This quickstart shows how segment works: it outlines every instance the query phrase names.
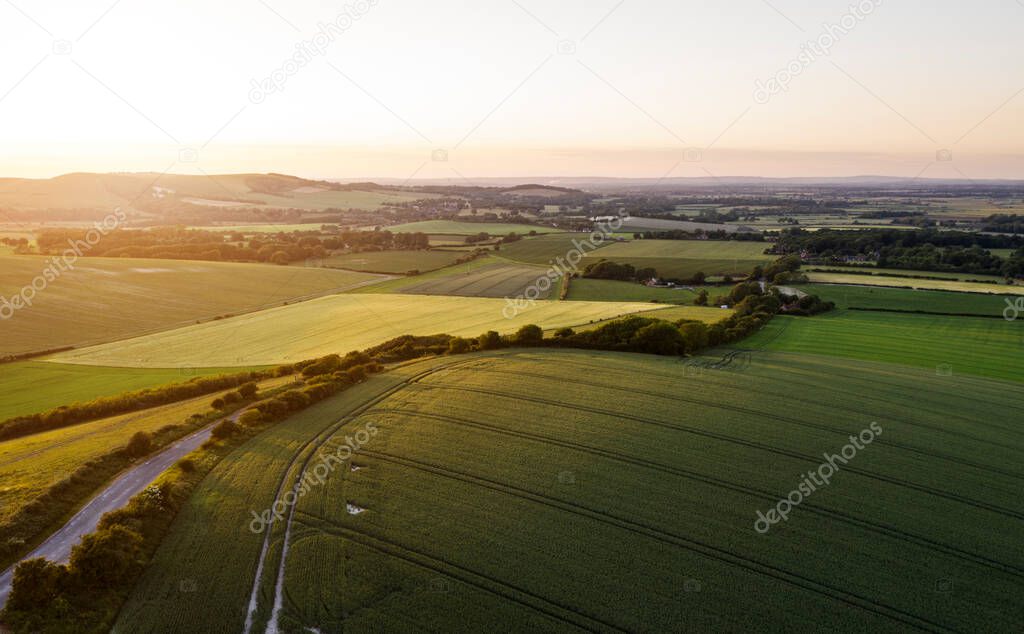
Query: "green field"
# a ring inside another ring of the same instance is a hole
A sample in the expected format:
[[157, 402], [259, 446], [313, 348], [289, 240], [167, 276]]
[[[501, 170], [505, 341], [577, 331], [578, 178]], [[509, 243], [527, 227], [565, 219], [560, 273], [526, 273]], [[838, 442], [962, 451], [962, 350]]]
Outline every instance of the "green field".
[[[92, 365], [135, 367], [266, 365], [295, 362], [327, 354], [365, 348], [405, 334], [426, 335], [444, 333], [475, 337], [489, 329], [509, 334], [526, 324], [536, 324], [545, 329], [575, 326], [661, 307], [653, 304], [639, 303], [541, 301], [508, 320], [503, 313], [508, 304], [502, 299], [388, 294], [342, 294], [228, 319], [204, 323], [142, 337], [58, 354], [51, 358], [56, 361]], [[706, 308], [703, 312], [711, 322], [721, 318], [720, 311]]]
[[596, 248], [588, 242], [590, 234], [586, 233], [558, 233], [528, 238], [501, 246], [499, 253], [501, 257], [512, 260], [529, 263], [546, 265], [554, 263], [557, 258], [566, 258], [569, 253], [580, 249], [587, 254], [608, 246], [608, 241]]
[[[760, 352], [742, 369], [698, 372], [672, 358], [581, 351], [527, 350], [420, 362], [379, 376], [264, 433], [232, 454], [207, 477], [177, 519], [120, 616], [116, 632], [242, 631], [251, 595], [256, 597], [253, 633], [263, 633], [270, 620], [283, 631], [570, 631], [680, 631], [782, 631], [944, 631], [1016, 631], [1024, 617], [1021, 604], [1012, 599], [1024, 573], [1019, 527], [1023, 512], [1019, 432], [1006, 413], [1019, 409], [1024, 387], [976, 378], [911, 376], [887, 365]], [[256, 514], [319, 462], [315, 455], [372, 426], [376, 429], [353, 459], [358, 471], [342, 466], [299, 498], [293, 514], [272, 525], [269, 541], [247, 529]], [[755, 531], [756, 512], [771, 509], [813, 469], [873, 423], [883, 432], [766, 534]]]
[[[696, 296], [695, 292], [683, 287], [671, 288], [650, 287], [636, 283], [611, 280], [576, 278], [571, 281], [570, 289], [567, 299], [571, 301], [647, 301], [663, 303], [684, 304], [692, 304]], [[711, 298], [728, 290], [728, 287], [699, 287], [706, 288]]]
[[[67, 271], [38, 291], [30, 306], [17, 311], [8, 319], [1, 321], [0, 356], [112, 341], [229, 314], [238, 314], [303, 298], [337, 292], [375, 281], [377, 276], [338, 270], [254, 264], [219, 263], [171, 260], [83, 258], [74, 263], [74, 270]], [[9, 297], [33, 282], [49, 264], [49, 258], [33, 256], [2, 256], [0, 260], [0, 296]]]
[[661, 277], [685, 279], [700, 271], [708, 275], [747, 275], [755, 266], [774, 260], [776, 256], [763, 254], [767, 244], [760, 242], [686, 240], [634, 240], [627, 242], [614, 243], [588, 256], [584, 261], [584, 265], [604, 259], [619, 263], [627, 263], [639, 268], [653, 267]]
[[524, 293], [527, 288], [536, 285], [539, 293], [536, 297], [540, 299], [547, 299], [553, 295], [557, 298], [560, 278], [553, 281], [547, 277], [545, 269], [534, 266], [499, 263], [473, 269], [467, 272], [462, 272], [460, 267], [453, 267], [451, 275], [404, 286], [401, 292], [415, 294], [463, 296], [468, 297], [515, 298]]
[[306, 231], [320, 231], [324, 223], [298, 223], [296, 224], [258, 224], [236, 225], [194, 225], [187, 228], [212, 231], [226, 231], [237, 232], [245, 234], [254, 234], [283, 233]]
[[834, 301], [839, 308], [848, 307], [977, 315], [994, 317], [1001, 315], [1007, 306], [1006, 301], [1016, 302], [1016, 296], [1001, 296], [962, 292], [922, 290], [864, 286], [824, 284], [804, 284], [797, 287], [808, 294], [816, 295], [827, 301]]
[[420, 232], [435, 235], [439, 234], [450, 235], [475, 235], [481, 233], [485, 233], [502, 236], [510, 233], [527, 234], [532, 230], [538, 234], [558, 232], [555, 228], [533, 225], [502, 223], [467, 222], [443, 220], [429, 220], [384, 227], [382, 229], [395, 233], [413, 233]]
[[195, 377], [239, 372], [239, 368], [196, 368], [185, 366], [167, 369], [146, 369], [115, 367], [100, 367], [33, 361], [0, 364], [0, 421], [17, 416], [38, 413], [76, 402], [86, 402], [98, 398], [141, 389], [188, 381]]
[[767, 324], [762, 331], [740, 343], [741, 347], [767, 350], [824, 355], [834, 357], [879, 361], [924, 369], [910, 371], [912, 376], [922, 377], [943, 374], [949, 369], [956, 375], [973, 375], [1013, 381], [1024, 381], [1024, 365], [1020, 362], [1024, 349], [1024, 319], [1014, 322], [998, 319], [853, 311], [843, 310], [812, 318], [779, 316]]
[[424, 272], [438, 269], [451, 265], [458, 259], [467, 255], [464, 253], [447, 251], [419, 250], [417, 251], [387, 251], [354, 253], [330, 256], [320, 261], [321, 265], [326, 267], [395, 274], [404, 274], [413, 270]]
[[992, 283], [977, 283], [954, 280], [936, 280], [905, 277], [875, 276], [855, 274], [807, 272], [810, 282], [837, 284], [877, 286], [882, 287], [907, 287], [911, 288], [995, 294], [1024, 294], [1024, 286]]
[[841, 272], [848, 271], [855, 275], [858, 271], [879, 276], [908, 277], [918, 276], [928, 278], [936, 278], [965, 281], [971, 280], [998, 283], [1004, 282], [1003, 276], [943, 271], [932, 271], [903, 269], [881, 268], [861, 266], [819, 265], [809, 265], [804, 267], [806, 272], [813, 272], [817, 269], [827, 272], [833, 271]]

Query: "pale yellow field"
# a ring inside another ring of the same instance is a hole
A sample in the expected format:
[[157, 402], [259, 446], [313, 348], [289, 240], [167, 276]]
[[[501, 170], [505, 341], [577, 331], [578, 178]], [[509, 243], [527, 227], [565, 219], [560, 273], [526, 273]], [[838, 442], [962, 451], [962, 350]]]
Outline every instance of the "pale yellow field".
[[813, 273], [808, 273], [809, 282], [862, 285], [867, 286], [896, 287], [909, 287], [919, 289], [926, 289], [996, 294], [1015, 294], [1024, 295], [1024, 286], [1012, 286], [1003, 284], [962, 282], [954, 280], [927, 280], [911, 278], [831, 273]]
[[[545, 329], [579, 326], [630, 314], [664, 309], [662, 305], [646, 303], [540, 301], [508, 320], [504, 313], [512, 314], [505, 299], [384, 294], [376, 295], [342, 294], [227, 319], [199, 324], [138, 338], [53, 355], [50, 360], [66, 363], [132, 367], [216, 367], [267, 365], [294, 362], [324, 355], [366, 348], [404, 334], [425, 335], [445, 333], [464, 336], [476, 336], [488, 330], [510, 333], [527, 324], [536, 324]], [[691, 318], [713, 322], [725, 317], [719, 309], [692, 307]], [[674, 310], [672, 318], [679, 319]]]

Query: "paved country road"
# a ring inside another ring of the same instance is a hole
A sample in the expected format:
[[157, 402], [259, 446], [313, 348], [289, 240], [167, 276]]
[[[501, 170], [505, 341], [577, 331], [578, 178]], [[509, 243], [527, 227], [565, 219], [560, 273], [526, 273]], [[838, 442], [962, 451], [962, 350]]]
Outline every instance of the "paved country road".
[[[130, 498], [143, 490], [173, 464], [203, 444], [209, 437], [218, 420], [169, 446], [140, 464], [123, 473], [74, 515], [64, 526], [54, 533], [23, 559], [43, 557], [58, 563], [65, 563], [69, 560], [72, 547], [78, 543], [82, 536], [94, 531], [103, 515], [126, 505]], [[15, 564], [0, 574], [0, 608], [5, 606], [11, 587]], [[245, 409], [234, 413], [228, 418], [234, 421], [243, 413]]]

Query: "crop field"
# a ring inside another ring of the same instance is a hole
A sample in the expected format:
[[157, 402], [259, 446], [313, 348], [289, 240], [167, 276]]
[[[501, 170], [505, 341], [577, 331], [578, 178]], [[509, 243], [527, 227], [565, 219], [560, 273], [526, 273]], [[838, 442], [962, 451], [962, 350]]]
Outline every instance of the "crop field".
[[445, 220], [428, 220], [384, 227], [384, 229], [393, 233], [413, 233], [420, 232], [435, 235], [475, 235], [481, 233], [487, 233], [493, 235], [506, 235], [510, 233], [527, 234], [532, 230], [538, 234], [558, 232], [555, 228], [533, 225], [502, 223], [464, 222]]
[[305, 231], [320, 231], [324, 223], [297, 223], [295, 224], [254, 224], [232, 225], [194, 225], [187, 227], [190, 229], [196, 229], [214, 231], [226, 231], [239, 232], [245, 234], [268, 234], [285, 233]]
[[[140, 431], [152, 434], [167, 425], [184, 425], [191, 414], [204, 414], [211, 411], [210, 402], [230, 389], [220, 392], [127, 414], [107, 418], [0, 442], [0, 524], [18, 511], [21, 506], [42, 494], [46, 489], [66, 478], [85, 463], [126, 445], [133, 434]], [[265, 381], [264, 386], [279, 384], [290, 378]]]
[[188, 381], [196, 377], [238, 372], [240, 368], [202, 368], [184, 367], [147, 369], [114, 367], [101, 367], [34, 361], [0, 364], [0, 420], [49, 410], [60, 406], [78, 402], [86, 402], [98, 398], [141, 389]]
[[[570, 288], [567, 300], [574, 301], [643, 301], [680, 304], [691, 304], [696, 296], [694, 292], [682, 287], [672, 288], [664, 288], [650, 287], [640, 284], [622, 281], [576, 278], [571, 281]], [[715, 293], [725, 291], [726, 287], [718, 289], [712, 287], [708, 289], [709, 295], [713, 297]]]
[[1024, 319], [1013, 322], [999, 319], [854, 311], [845, 310], [809, 319], [783, 316], [776, 317], [758, 333], [740, 344], [743, 348], [754, 348], [884, 362], [922, 368], [921, 372], [912, 372], [913, 376], [944, 375], [949, 373], [981, 376], [1012, 381], [1024, 381], [1024, 364], [1020, 361], [1024, 352]]
[[1024, 286], [992, 283], [984, 283], [966, 282], [955, 280], [939, 280], [853, 274], [807, 272], [810, 282], [819, 283], [876, 286], [883, 287], [907, 287], [911, 288], [995, 294], [1010, 294], [1019, 295], [1024, 294]]
[[577, 250], [577, 245], [582, 243], [584, 253], [598, 252], [608, 244], [607, 242], [596, 248], [588, 242], [589, 233], [557, 233], [528, 238], [502, 246], [499, 252], [500, 256], [507, 259], [528, 263], [549, 265], [558, 258], [565, 258], [569, 253]]
[[828, 301], [834, 301], [839, 308], [861, 308], [915, 311], [974, 315], [994, 317], [1002, 315], [1007, 306], [1007, 299], [1012, 303], [1017, 301], [1018, 297], [1010, 295], [1001, 296], [975, 293], [845, 285], [821, 284], [799, 284], [799, 289]]
[[[186, 631], [242, 631], [248, 615], [255, 634], [270, 631], [397, 631], [414, 625], [434, 631], [505, 631], [511, 624], [533, 631], [674, 631], [681, 622], [696, 631], [812, 631], [827, 624], [842, 631], [971, 631], [979, 621], [990, 631], [1016, 631], [1024, 619], [1024, 607], [1010, 599], [1022, 586], [1024, 555], [1019, 547], [1021, 450], [1013, 413], [1019, 413], [1024, 386], [964, 376], [912, 376], [884, 364], [765, 352], [753, 353], [750, 364], [700, 372], [671, 358], [580, 351], [526, 350], [425, 361], [394, 370], [296, 416], [240, 448], [212, 471], [182, 511], [120, 616], [117, 632]], [[317, 464], [316, 453], [330, 450], [363, 433], [354, 459], [311, 486], [267, 536], [250, 531], [252, 518]], [[825, 484], [764, 533], [754, 529], [758, 514], [776, 506], [812, 470], [874, 423], [881, 431]]]
[[[83, 258], [74, 263], [74, 269], [62, 274], [36, 293], [31, 306], [17, 311], [2, 322], [3, 335], [0, 339], [0, 356], [115, 340], [229, 314], [242, 313], [302, 298], [337, 292], [375, 281], [378, 276], [337, 270], [255, 264], [218, 263], [170, 260]], [[0, 296], [7, 298], [19, 293], [49, 266], [49, 258], [33, 256], [0, 256]]]
[[541, 278], [545, 279], [547, 289], [541, 290], [538, 284], [539, 299], [548, 299], [553, 293], [556, 297], [561, 279], [552, 280], [546, 276], [546, 269], [536, 266], [509, 264], [494, 264], [489, 266], [477, 268], [468, 272], [454, 272], [448, 276], [425, 281], [404, 287], [401, 292], [415, 294], [498, 298], [519, 296], [529, 287], [536, 284]]
[[584, 265], [604, 259], [619, 263], [628, 263], [638, 268], [653, 267], [660, 276], [685, 279], [700, 271], [708, 275], [746, 275], [756, 266], [773, 260], [777, 257], [762, 253], [768, 245], [759, 242], [675, 240], [634, 240], [634, 241], [615, 243], [589, 255], [584, 260]]
[[1005, 280], [1002, 276], [942, 271], [931, 271], [868, 267], [830, 265], [812, 265], [805, 267], [809, 273], [819, 269], [826, 272], [834, 271], [841, 272], [848, 269], [853, 275], [860, 271], [880, 276], [909, 277], [922, 276], [928, 278], [938, 278], [963, 281], [980, 281], [996, 283], [1001, 283]]
[[[142, 337], [57, 354], [50, 358], [54, 361], [92, 365], [136, 367], [227, 366], [270, 365], [300, 361], [327, 354], [365, 348], [405, 334], [426, 335], [444, 333], [466, 336], [476, 336], [488, 330], [510, 333], [527, 324], [536, 324], [545, 329], [576, 326], [662, 307], [646, 303], [541, 301], [510, 319], [502, 313], [508, 305], [504, 299], [391, 294], [341, 294], [227, 319], [198, 324]], [[706, 308], [709, 321], [721, 319], [721, 312]]]
[[692, 232], [697, 230], [712, 231], [724, 231], [728, 233], [745, 232], [752, 232], [746, 224], [718, 224], [698, 222], [683, 220], [667, 220], [639, 217], [632, 217], [624, 220], [620, 231], [627, 232], [660, 231], [677, 230]]
[[425, 250], [413, 251], [387, 251], [354, 253], [329, 256], [321, 261], [323, 267], [382, 273], [403, 274], [413, 270], [424, 272], [439, 269], [450, 265], [465, 254], [460, 252]]

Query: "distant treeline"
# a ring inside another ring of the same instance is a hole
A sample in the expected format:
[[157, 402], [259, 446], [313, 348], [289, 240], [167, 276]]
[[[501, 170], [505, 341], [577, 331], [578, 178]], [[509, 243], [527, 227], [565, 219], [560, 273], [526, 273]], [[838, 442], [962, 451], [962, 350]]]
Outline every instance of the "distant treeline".
[[[842, 262], [849, 258], [860, 256], [873, 260], [879, 268], [958, 272], [1016, 277], [1024, 277], [1024, 237], [991, 235], [957, 231], [877, 229], [854, 231], [821, 230], [812, 232], [799, 229], [790, 229], [781, 233], [771, 252], [778, 254], [799, 254], [806, 260], [817, 260], [827, 262]], [[1011, 257], [1006, 259], [990, 254], [988, 249], [1018, 249]]]
[[[331, 251], [342, 249], [354, 251], [412, 250], [429, 248], [429, 236], [422, 233], [393, 233], [386, 231], [367, 231], [337, 232], [325, 237], [316, 232], [282, 232], [274, 234], [247, 236], [239, 232], [221, 232], [171, 227], [144, 230], [124, 230], [112, 232], [87, 250], [82, 249], [82, 255], [101, 257], [124, 257], [221, 261], [286, 263], [326, 257]], [[46, 254], [60, 254], [77, 242], [85, 240], [86, 230], [43, 230], [37, 240], [40, 252]]]
[[982, 231], [1005, 233], [1024, 234], [1024, 215], [1010, 214], [997, 214], [987, 217], [982, 223]]

